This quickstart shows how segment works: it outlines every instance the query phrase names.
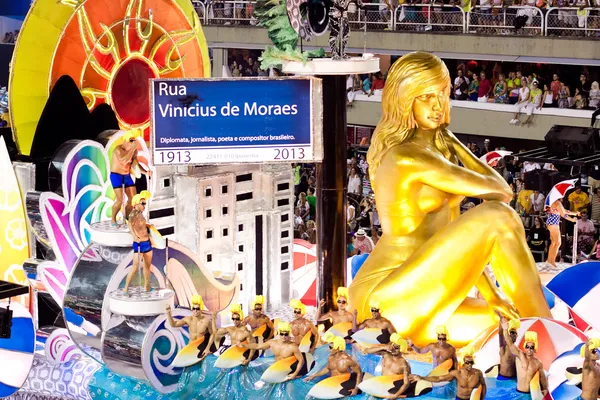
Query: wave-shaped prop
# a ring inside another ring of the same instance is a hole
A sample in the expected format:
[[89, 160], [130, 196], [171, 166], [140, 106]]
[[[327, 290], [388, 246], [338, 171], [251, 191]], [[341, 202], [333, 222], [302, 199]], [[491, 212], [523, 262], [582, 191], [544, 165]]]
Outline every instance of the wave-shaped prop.
[[70, 361], [80, 356], [81, 353], [76, 345], [72, 340], [67, 329], [61, 328], [53, 331], [47, 339], [45, 345], [45, 352], [46, 358], [51, 364], [56, 365]]

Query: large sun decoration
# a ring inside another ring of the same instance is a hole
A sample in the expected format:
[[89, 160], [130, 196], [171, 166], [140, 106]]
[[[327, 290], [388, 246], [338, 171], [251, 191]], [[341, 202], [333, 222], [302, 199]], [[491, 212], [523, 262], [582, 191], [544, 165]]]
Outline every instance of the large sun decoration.
[[11, 117], [20, 153], [29, 154], [36, 126], [51, 88], [62, 75], [70, 75], [78, 85], [90, 111], [103, 102], [108, 104], [114, 109], [122, 129], [140, 128], [148, 139], [150, 118], [149, 95], [149, 78], [208, 77], [211, 71], [207, 47], [198, 17], [189, 0], [37, 0], [29, 12], [18, 40], [11, 77]]

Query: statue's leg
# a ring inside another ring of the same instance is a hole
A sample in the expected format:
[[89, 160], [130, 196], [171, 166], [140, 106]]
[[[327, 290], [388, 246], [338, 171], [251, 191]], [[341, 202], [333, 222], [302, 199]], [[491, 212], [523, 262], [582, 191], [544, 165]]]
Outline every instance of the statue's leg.
[[337, 45], [339, 37], [339, 26], [340, 18], [331, 17], [330, 22], [330, 33], [329, 42], [331, 53], [332, 59], [339, 59], [340, 57], [339, 50], [339, 46]]
[[[390, 255], [398, 250], [404, 251], [402, 245], [394, 244], [383, 235], [374, 252], [363, 265], [350, 289], [350, 299], [352, 306], [357, 308], [360, 319], [367, 315], [369, 299], [375, 296], [380, 302], [384, 315], [392, 321], [399, 332], [416, 340], [428, 336], [433, 325], [446, 323], [464, 301], [472, 287], [477, 284], [485, 289], [486, 282], [480, 282], [486, 266], [490, 261], [500, 287], [522, 316], [536, 316], [549, 317], [550, 313], [533, 258], [527, 246], [523, 226], [517, 214], [506, 204], [489, 201], [472, 209], [438, 232], [416, 250], [402, 263]], [[487, 306], [487, 314], [491, 312]]]

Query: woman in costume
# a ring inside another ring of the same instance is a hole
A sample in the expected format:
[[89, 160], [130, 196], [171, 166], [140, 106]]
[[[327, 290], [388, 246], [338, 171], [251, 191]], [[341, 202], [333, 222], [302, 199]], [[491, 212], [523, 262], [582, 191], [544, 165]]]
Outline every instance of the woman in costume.
[[[448, 69], [438, 57], [424, 52], [413, 52], [402, 57], [390, 69], [382, 100], [383, 116], [375, 131], [368, 154], [370, 173], [377, 201], [383, 235], [352, 283], [349, 293], [361, 319], [367, 316], [371, 296], [378, 298], [400, 335], [411, 337], [416, 343], [427, 344], [436, 325], [448, 322], [449, 328], [461, 326], [453, 336], [457, 343], [466, 343], [482, 330], [495, 323], [492, 310], [497, 310], [510, 318], [521, 316], [551, 316], [533, 258], [527, 246], [524, 229], [520, 218], [508, 205], [512, 197], [512, 190], [500, 175], [472, 154], [447, 128], [450, 121], [450, 79]], [[461, 215], [459, 206], [464, 197], [478, 198], [486, 201]], [[474, 284], [487, 302], [466, 297]], [[506, 299], [484, 269], [489, 262]]]
[[550, 206], [546, 208], [547, 217], [546, 222], [547, 227], [550, 234], [550, 238], [551, 242], [548, 251], [548, 259], [545, 261], [555, 267], [556, 267], [556, 258], [561, 245], [560, 222], [561, 217], [572, 222], [576, 223], [577, 219], [571, 217], [579, 215], [578, 213], [565, 210], [562, 204], [562, 197], [553, 202]]

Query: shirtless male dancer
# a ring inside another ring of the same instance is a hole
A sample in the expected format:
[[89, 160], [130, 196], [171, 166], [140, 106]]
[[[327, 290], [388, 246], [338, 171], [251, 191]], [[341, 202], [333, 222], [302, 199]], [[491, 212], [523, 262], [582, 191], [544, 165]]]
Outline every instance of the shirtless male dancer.
[[581, 347], [582, 356], [584, 357], [584, 361], [582, 371], [582, 392], [579, 399], [588, 400], [596, 400], [600, 395], [600, 367], [597, 362], [599, 358], [600, 344], [600, 339], [594, 337]]
[[305, 375], [308, 371], [306, 368], [302, 369], [305, 365], [304, 358], [298, 346], [294, 341], [291, 335], [291, 328], [289, 323], [285, 322], [280, 322], [278, 325], [278, 333], [279, 337], [276, 339], [272, 339], [264, 343], [260, 344], [253, 343], [243, 344], [241, 346], [248, 349], [259, 350], [265, 350], [270, 348], [275, 356], [275, 360], [278, 361], [289, 357], [294, 356], [298, 361], [295, 371], [288, 375], [285, 381], [288, 381], [296, 378], [296, 377]]
[[449, 359], [452, 359], [453, 363], [452, 369], [457, 368], [456, 348], [447, 342], [448, 330], [444, 325], [436, 326], [436, 331], [438, 342], [436, 343], [431, 343], [422, 348], [420, 348], [412, 343], [411, 339], [407, 339], [408, 345], [416, 352], [420, 354], [432, 353], [432, 363], [434, 368]]
[[116, 227], [116, 221], [117, 215], [121, 209], [123, 201], [123, 186], [128, 198], [128, 201], [125, 210], [125, 219], [129, 215], [133, 208], [132, 200], [136, 193], [136, 189], [135, 184], [131, 176], [131, 168], [133, 163], [137, 158], [137, 150], [136, 135], [134, 131], [129, 131], [123, 135], [124, 142], [116, 147], [112, 154], [110, 180], [116, 197], [112, 208], [111, 224]]
[[317, 323], [322, 322], [326, 320], [331, 319], [333, 325], [344, 322], [354, 322], [354, 316], [351, 312], [347, 311], [348, 299], [348, 292], [347, 288], [343, 287], [339, 287], [337, 291], [337, 312], [333, 311], [334, 310], [330, 311], [325, 314], [321, 315], [322, 307], [326, 304], [324, 299], [319, 301], [319, 305], [317, 309], [316, 318]]
[[147, 200], [150, 196], [149, 192], [145, 191], [145, 194], [137, 194], [133, 196], [132, 203], [134, 207], [133, 211], [129, 214], [127, 221], [128, 227], [134, 239], [133, 246], [133, 266], [126, 279], [124, 294], [127, 295], [132, 278], [136, 274], [139, 267], [140, 257], [140, 253], [144, 260], [143, 272], [144, 278], [144, 288], [146, 292], [151, 291], [150, 282], [150, 274], [153, 252], [146, 220], [142, 214], [145, 208]]
[[[214, 333], [208, 346], [209, 349], [213, 343], [221, 343], [222, 336], [229, 335], [231, 343], [231, 346], [241, 346], [243, 342], [248, 341], [248, 343], [255, 343], [253, 335], [242, 322], [243, 318], [243, 312], [240, 305], [235, 305], [230, 308], [231, 316], [234, 326], [231, 326], [217, 329], [216, 322], [217, 312], [213, 312], [212, 317], [212, 329]], [[255, 350], [251, 350], [250, 354], [241, 365], [247, 365], [252, 360]]]
[[456, 400], [470, 400], [472, 392], [481, 385], [482, 389], [480, 399], [485, 399], [486, 391], [486, 386], [484, 374], [480, 370], [473, 368], [474, 362], [472, 348], [465, 353], [462, 368], [452, 371], [445, 375], [441, 376], [433, 376], [423, 377], [416, 375], [411, 376], [411, 380], [424, 380], [430, 382], [449, 382], [453, 380], [457, 380], [457, 387]]
[[[183, 318], [177, 321], [174, 320], [171, 313], [171, 309], [170, 304], [166, 306], [167, 315], [169, 323], [172, 327], [179, 327], [188, 326], [190, 337], [190, 342], [198, 339], [208, 333], [213, 334], [213, 327], [210, 318], [202, 316], [203, 301], [201, 295], [193, 295], [191, 301], [192, 309], [192, 315]], [[210, 348], [208, 345], [200, 358], [201, 361], [210, 353]]]
[[409, 377], [411, 373], [410, 363], [403, 357], [403, 353], [406, 353], [408, 349], [408, 344], [401, 336], [396, 333], [393, 333], [390, 338], [390, 343], [388, 344], [377, 345], [367, 348], [361, 348], [362, 354], [368, 354], [383, 353], [382, 362], [382, 376], [403, 375], [403, 384], [396, 393], [393, 393], [389, 399], [397, 399], [401, 397], [410, 386], [410, 382]]
[[313, 353], [318, 342], [319, 335], [318, 330], [313, 323], [304, 317], [306, 313], [306, 307], [299, 299], [292, 299], [290, 305], [294, 311], [294, 320], [290, 324], [293, 337], [296, 344], [299, 345], [308, 331], [312, 332], [311, 346], [309, 352]]
[[525, 332], [524, 340], [525, 344], [525, 351], [521, 351], [512, 340], [508, 332], [508, 324], [504, 321], [502, 324], [502, 332], [509, 349], [516, 357], [517, 387], [517, 391], [521, 393], [530, 393], [530, 383], [536, 372], [539, 372], [539, 379], [542, 392], [545, 396], [548, 391], [548, 384], [542, 362], [534, 356], [538, 346], [538, 342], [537, 333], [533, 331], [529, 331]]
[[391, 334], [395, 333], [396, 330], [392, 323], [381, 315], [379, 302], [371, 299], [370, 304], [370, 309], [372, 316], [372, 318], [367, 319], [357, 326], [356, 322], [357, 310], [354, 311], [353, 331], [361, 330], [365, 328], [375, 328], [379, 329], [386, 330]]
[[243, 320], [242, 325], [244, 326], [249, 325], [253, 333], [258, 329], [264, 325], [266, 325], [269, 330], [268, 336], [264, 338], [265, 341], [270, 339], [274, 337], [274, 328], [273, 324], [271, 320], [268, 316], [263, 313], [264, 307], [265, 299], [263, 295], [257, 295], [252, 305], [252, 314], [248, 316]]
[[[516, 371], [515, 356], [508, 347], [503, 334], [498, 334], [499, 342], [499, 348], [500, 362], [497, 380], [506, 380], [515, 379], [517, 375]], [[520, 321], [517, 319], [513, 319], [508, 322], [508, 329], [511, 340], [514, 344], [516, 342], [520, 325]], [[506, 317], [498, 313], [500, 318], [499, 325], [499, 332], [503, 332], [502, 324], [506, 322]]]
[[359, 364], [349, 355], [345, 352], [346, 342], [343, 337], [335, 336], [329, 340], [330, 353], [328, 359], [328, 364], [322, 370], [315, 374], [304, 379], [305, 383], [317, 378], [329, 374], [332, 376], [337, 376], [351, 372], [353, 375], [353, 380], [355, 377], [355, 387], [347, 394], [343, 394], [346, 396], [355, 396], [358, 392], [358, 385], [361, 383], [363, 374]]

